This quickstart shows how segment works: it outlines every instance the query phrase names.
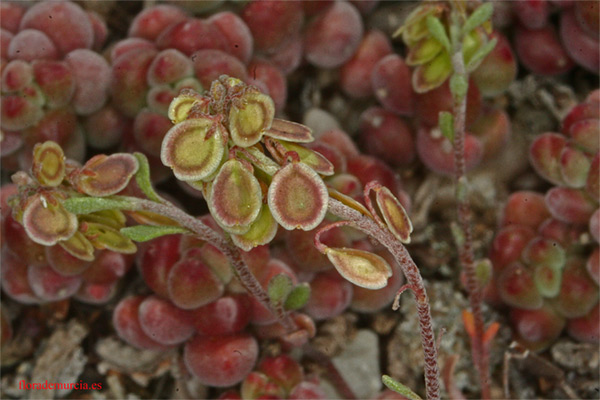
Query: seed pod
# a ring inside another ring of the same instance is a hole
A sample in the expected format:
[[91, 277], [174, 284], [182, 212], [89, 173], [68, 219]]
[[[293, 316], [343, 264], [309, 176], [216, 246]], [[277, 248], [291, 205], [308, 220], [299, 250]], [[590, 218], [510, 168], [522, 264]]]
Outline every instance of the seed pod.
[[276, 221], [284, 228], [288, 230], [298, 229], [309, 230], [313, 229], [322, 221], [326, 214], [329, 196], [326, 185], [321, 178], [315, 171], [305, 164], [299, 162], [289, 164], [275, 174], [268, 190], [268, 205]]
[[263, 204], [259, 215], [251, 225], [249, 230], [245, 233], [240, 235], [232, 235], [233, 242], [244, 251], [250, 251], [252, 248], [269, 243], [275, 236], [277, 232], [278, 225], [271, 213], [267, 204]]
[[275, 112], [275, 107], [272, 99], [268, 96], [262, 93], [253, 91], [249, 91], [244, 94], [241, 99], [241, 105], [233, 104], [228, 114], [229, 128], [233, 142], [240, 147], [249, 147], [259, 142], [265, 132], [271, 127]]
[[45, 141], [47, 142], [35, 144], [33, 151], [32, 172], [33, 177], [43, 186], [48, 186], [55, 187], [61, 184], [65, 176], [65, 169], [64, 154], [62, 148], [56, 143], [52, 141]]
[[161, 161], [167, 166], [172, 168], [177, 179], [185, 181], [197, 181], [205, 178], [217, 171], [225, 152], [225, 144], [226, 132], [221, 124], [207, 117], [202, 117], [183, 121], [170, 129], [163, 140], [161, 151]]
[[376, 196], [376, 202], [379, 210], [387, 226], [395, 237], [403, 243], [410, 243], [410, 235], [413, 230], [412, 224], [405, 209], [399, 201], [388, 188], [385, 187], [375, 188]]
[[76, 185], [78, 190], [90, 196], [97, 197], [102, 197], [112, 195], [119, 192], [125, 188], [137, 171], [139, 165], [137, 160], [133, 155], [125, 153], [117, 153], [109, 156], [102, 154], [92, 157], [83, 167], [80, 172], [76, 181]]
[[77, 232], [78, 222], [77, 217], [64, 209], [56, 197], [48, 198], [43, 195], [39, 194], [30, 199], [24, 209], [22, 216], [22, 223], [28, 236], [35, 242], [47, 246], [51, 246], [62, 240], [68, 239]]
[[239, 161], [235, 159], [231, 159], [223, 165], [212, 183], [208, 198], [208, 204], [212, 214], [215, 219], [224, 229], [237, 234], [245, 233], [250, 229], [251, 225], [258, 217], [262, 206], [262, 194], [259, 182], [249, 170]]
[[379, 289], [385, 287], [389, 278], [392, 274], [392, 270], [388, 263], [382, 257], [366, 251], [348, 248], [326, 248], [324, 252], [340, 274], [347, 280], [358, 286], [369, 289]]

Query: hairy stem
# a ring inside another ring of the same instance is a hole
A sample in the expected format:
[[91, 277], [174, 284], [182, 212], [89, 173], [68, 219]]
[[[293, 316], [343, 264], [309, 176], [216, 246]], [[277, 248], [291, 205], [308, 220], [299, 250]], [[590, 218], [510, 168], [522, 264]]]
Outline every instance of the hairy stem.
[[400, 266], [415, 296], [425, 363], [425, 378], [427, 399], [434, 400], [440, 399], [439, 370], [437, 358], [437, 348], [432, 323], [431, 313], [428, 298], [420, 272], [404, 246], [387, 230], [381, 228], [375, 221], [352, 208], [334, 199], [330, 199], [328, 205], [329, 212], [345, 220], [352, 222], [354, 227], [366, 233], [378, 241], [388, 249]]
[[141, 210], [153, 212], [164, 216], [176, 221], [183, 227], [192, 231], [201, 239], [211, 243], [219, 249], [228, 259], [234, 268], [240, 281], [247, 291], [275, 315], [288, 332], [295, 330], [295, 324], [282, 307], [274, 307], [271, 303], [268, 295], [246, 264], [242, 257], [239, 249], [230, 241], [220, 235], [201, 221], [169, 203], [159, 203], [148, 200], [140, 199], [135, 198], [134, 203]]
[[[464, 239], [459, 244], [459, 257], [466, 280], [466, 285], [471, 311], [474, 317], [475, 333], [471, 340], [471, 347], [473, 363], [477, 366], [481, 388], [481, 398], [490, 399], [489, 372], [489, 357], [487, 349], [483, 342], [484, 330], [484, 325], [482, 309], [482, 295], [480, 286], [477, 280], [474, 261], [472, 232], [471, 225], [471, 211], [468, 197], [465, 192], [466, 178], [465, 153], [465, 127], [467, 98], [466, 93], [453, 93], [454, 102], [453, 106], [454, 122], [454, 155], [458, 222]], [[468, 75], [466, 71], [462, 51], [462, 40], [453, 40], [453, 46], [452, 63], [455, 75], [468, 84]]]

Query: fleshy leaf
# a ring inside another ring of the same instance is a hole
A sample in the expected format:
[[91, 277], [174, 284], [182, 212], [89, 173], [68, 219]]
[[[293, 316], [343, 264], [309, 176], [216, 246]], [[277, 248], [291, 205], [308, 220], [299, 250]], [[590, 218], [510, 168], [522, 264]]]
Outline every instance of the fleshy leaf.
[[77, 230], [78, 226], [78, 221], [76, 216], [65, 209], [57, 199], [49, 199], [40, 194], [30, 199], [24, 209], [22, 217], [22, 223], [29, 237], [35, 242], [47, 246], [51, 246], [62, 240], [66, 240], [73, 236]]
[[473, 72], [482, 62], [486, 57], [494, 48], [498, 42], [497, 38], [493, 38], [492, 40], [488, 41], [484, 44], [479, 46], [476, 50], [470, 53], [469, 54], [465, 53], [466, 68], [467, 72]]
[[139, 187], [147, 197], [147, 198], [156, 202], [163, 202], [163, 199], [157, 194], [152, 185], [150, 175], [150, 169], [147, 157], [142, 153], [137, 152], [132, 155], [137, 159], [139, 167], [135, 175], [136, 181]]
[[262, 208], [258, 217], [251, 225], [249, 230], [245, 233], [240, 235], [232, 235], [233, 242], [244, 251], [250, 251], [252, 248], [269, 243], [276, 236], [278, 225], [271, 213], [267, 204], [263, 204]]
[[307, 126], [297, 123], [285, 120], [274, 118], [270, 128], [264, 134], [273, 138], [291, 142], [304, 143], [308, 143], [313, 141], [312, 130]]
[[426, 19], [426, 23], [428, 30], [431, 35], [447, 52], [451, 51], [450, 41], [446, 32], [445, 28], [439, 18], [429, 15]]
[[401, 34], [404, 42], [409, 46], [411, 46], [429, 34], [429, 31], [426, 22], [427, 16], [431, 15], [437, 17], [443, 12], [443, 6], [435, 4], [426, 4], [415, 8], [406, 18], [403, 25], [394, 33], [394, 36]]
[[560, 156], [566, 144], [566, 140], [564, 136], [556, 133], [546, 133], [537, 137], [532, 143], [529, 150], [531, 164], [539, 175], [550, 182], [558, 185], [563, 183], [560, 171]]
[[127, 254], [134, 254], [137, 250], [136, 245], [128, 238], [123, 235], [118, 231], [108, 226], [101, 224], [84, 222], [86, 223], [82, 223], [82, 227], [81, 231], [84, 235], [92, 244], [96, 249], [108, 249], [117, 252]]
[[125, 197], [115, 196], [111, 198], [81, 197], [75, 197], [67, 199], [62, 203], [66, 210], [75, 214], [87, 214], [105, 210], [133, 210], [136, 206], [130, 200]]
[[450, 75], [452, 71], [452, 67], [449, 53], [443, 52], [430, 61], [417, 67], [413, 72], [412, 83], [414, 90], [418, 93], [423, 93], [436, 88], [442, 85]]
[[464, 24], [462, 28], [463, 33], [467, 34], [477, 27], [481, 25], [485, 22], [490, 19], [493, 13], [493, 4], [489, 3], [484, 3], [477, 8], [467, 19]]
[[334, 174], [334, 169], [333, 165], [329, 160], [319, 153], [301, 145], [289, 142], [281, 141], [280, 142], [287, 151], [293, 151], [297, 153], [301, 162], [312, 168], [313, 170], [322, 175], [329, 176]]
[[535, 267], [533, 277], [537, 290], [542, 296], [551, 298], [556, 296], [560, 290], [562, 274], [561, 268], [547, 264], [542, 264]]
[[138, 169], [138, 161], [133, 155], [125, 153], [117, 153], [107, 156], [102, 154], [92, 157], [83, 167], [77, 180], [77, 189], [82, 192], [91, 196], [98, 197], [102, 197], [112, 195], [119, 192], [125, 188]]
[[579, 150], [566, 145], [562, 151], [560, 158], [560, 170], [561, 176], [566, 185], [573, 188], [580, 188], [584, 187], [587, 179], [591, 164], [591, 159], [586, 154]]
[[56, 143], [52, 141], [46, 141], [46, 142], [36, 144], [33, 149], [32, 174], [35, 179], [43, 186], [55, 187], [61, 184], [65, 176], [65, 157], [62, 148]]
[[284, 229], [289, 230], [297, 229], [308, 230], [314, 229], [324, 218], [327, 210], [328, 196], [328, 190], [320, 176], [308, 166], [299, 162], [289, 164], [275, 174], [268, 190], [268, 204], [274, 218]]
[[438, 118], [439, 122], [440, 129], [443, 135], [452, 143], [454, 142], [454, 118], [452, 114], [446, 111], [441, 111]]
[[281, 273], [271, 278], [268, 284], [267, 292], [272, 303], [276, 304], [284, 302], [287, 297], [291, 292], [293, 288], [293, 283], [291, 279], [288, 275]]
[[273, 100], [268, 96], [257, 91], [248, 91], [243, 95], [239, 107], [235, 102], [231, 107], [228, 116], [231, 138], [235, 144], [241, 147], [249, 147], [259, 142], [265, 132], [271, 127], [275, 112], [275, 108]]
[[540, 308], [543, 303], [543, 299], [537, 289], [532, 275], [528, 269], [519, 262], [514, 262], [502, 270], [497, 280], [497, 285], [500, 296], [505, 303], [513, 307], [530, 310]]
[[392, 194], [390, 190], [385, 187], [381, 187], [375, 190], [376, 194], [376, 202], [387, 226], [397, 239], [404, 243], [410, 243], [410, 235], [413, 229], [412, 224], [405, 209], [396, 197]]
[[409, 388], [387, 375], [382, 375], [382, 381], [386, 387], [403, 396], [409, 400], [422, 400], [422, 398], [415, 393]]
[[173, 99], [170, 104], [168, 110], [168, 117], [172, 122], [173, 124], [177, 124], [187, 119], [192, 107], [197, 105], [206, 103], [208, 99], [206, 99], [198, 93], [192, 90], [187, 89], [183, 89], [180, 94]]
[[168, 235], [175, 234], [188, 233], [188, 230], [184, 228], [176, 226], [163, 226], [141, 225], [137, 225], [135, 226], [127, 227], [120, 229], [120, 233], [130, 239], [137, 242], [143, 242], [151, 240], [158, 237]]
[[296, 310], [301, 308], [305, 306], [308, 301], [310, 297], [311, 291], [309, 284], [305, 282], [298, 285], [292, 290], [285, 301], [284, 306], [285, 310]]
[[392, 270], [387, 261], [378, 255], [362, 250], [347, 248], [330, 248], [326, 247], [324, 252], [340, 274], [347, 280], [356, 285], [362, 287], [369, 289], [379, 289], [385, 287], [389, 278], [392, 274]]
[[597, 152], [592, 161], [590, 169], [586, 183], [585, 190], [587, 194], [597, 201], [600, 201], [600, 152]]
[[554, 241], [540, 237], [536, 237], [529, 242], [523, 251], [522, 256], [523, 259], [526, 263], [534, 265], [545, 265], [556, 268], [560, 271], [564, 266], [566, 259], [566, 254], [562, 246]]
[[432, 37], [426, 37], [419, 42], [414, 46], [410, 48], [405, 61], [407, 65], [411, 66], [415, 66], [423, 64], [430, 61], [438, 55], [443, 48], [441, 44], [436, 40]]
[[222, 166], [218, 174], [212, 183], [208, 200], [209, 207], [212, 215], [219, 224], [225, 229], [237, 234], [241, 228], [243, 234], [249, 230], [250, 226], [257, 218], [260, 212], [262, 205], [262, 194], [260, 185], [258, 181], [249, 170], [245, 168], [242, 162], [235, 159], [231, 159]]
[[73, 236], [66, 240], [60, 241], [58, 243], [63, 249], [73, 256], [79, 259], [86, 261], [94, 261], [94, 252], [95, 250], [92, 244], [85, 237], [81, 232], [77, 231]]
[[218, 168], [224, 155], [226, 134], [223, 126], [218, 122], [206, 117], [202, 117], [184, 121], [172, 127], [164, 137], [161, 149], [161, 160], [164, 165], [172, 168], [177, 179], [185, 181], [195, 181], [203, 179], [214, 173]]

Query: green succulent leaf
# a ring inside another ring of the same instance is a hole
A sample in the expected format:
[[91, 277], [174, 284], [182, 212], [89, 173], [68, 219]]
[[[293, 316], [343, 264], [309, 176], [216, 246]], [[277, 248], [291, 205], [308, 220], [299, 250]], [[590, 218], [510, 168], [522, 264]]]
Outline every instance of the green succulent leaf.
[[185, 233], [190, 233], [187, 229], [181, 227], [175, 226], [163, 226], [141, 225], [136, 225], [136, 226], [121, 228], [120, 233], [132, 240], [138, 242], [143, 242], [151, 240], [155, 238], [167, 235]]
[[465, 68], [468, 73], [474, 71], [481, 63], [485, 58], [494, 48], [497, 43], [497, 39], [493, 37], [493, 39], [487, 42], [476, 50], [470, 58]]
[[421, 400], [423, 399], [406, 386], [395, 380], [387, 375], [382, 375], [382, 381], [386, 387], [400, 394], [406, 398], [410, 400]]
[[452, 144], [454, 141], [454, 119], [453, 115], [449, 112], [445, 111], [441, 111], [439, 114], [439, 126], [442, 133], [444, 137], [446, 137]]
[[120, 196], [115, 196], [110, 198], [82, 197], [74, 197], [67, 199], [62, 203], [65, 209], [70, 212], [79, 215], [92, 213], [107, 210], [135, 210], [136, 206], [132, 200], [126, 197]]
[[259, 215], [255, 221], [251, 224], [250, 228], [246, 233], [238, 235], [234, 234], [231, 237], [233, 242], [244, 251], [250, 251], [252, 248], [269, 243], [276, 236], [278, 225], [271, 213], [267, 204], [263, 204]]
[[428, 15], [426, 21], [427, 27], [431, 35], [443, 46], [446, 51], [450, 52], [451, 48], [450, 41], [443, 25], [439, 18], [434, 17], [433, 15]]
[[463, 26], [462, 29], [463, 34], [468, 34], [474, 29], [481, 25], [485, 22], [490, 19], [493, 13], [493, 4], [490, 2], [486, 2], [480, 6], [468, 17]]
[[268, 285], [267, 291], [270, 299], [273, 304], [278, 304], [284, 302], [293, 289], [293, 283], [291, 279], [288, 275], [284, 274], [279, 274], [270, 279]]
[[148, 160], [146, 156], [142, 153], [137, 152], [133, 154], [137, 160], [139, 165], [138, 171], [136, 173], [135, 178], [138, 185], [145, 195], [151, 200], [157, 202], [163, 202], [164, 200], [157, 194], [152, 185], [150, 175], [150, 170]]
[[73, 236], [66, 240], [60, 241], [58, 243], [63, 249], [73, 256], [84, 261], [94, 261], [94, 252], [95, 250], [93, 246], [85, 237], [81, 232], [77, 231]]
[[297, 310], [305, 306], [309, 299], [311, 291], [310, 287], [308, 283], [302, 283], [293, 288], [293, 289], [285, 301], [284, 306], [285, 310]]

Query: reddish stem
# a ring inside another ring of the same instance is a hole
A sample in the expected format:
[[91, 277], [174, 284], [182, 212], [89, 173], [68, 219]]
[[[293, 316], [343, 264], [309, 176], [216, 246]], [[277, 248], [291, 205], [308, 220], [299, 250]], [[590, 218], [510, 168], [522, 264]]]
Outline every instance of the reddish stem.
[[353, 222], [354, 226], [374, 238], [387, 248], [399, 264], [415, 296], [425, 364], [425, 378], [427, 399], [434, 400], [440, 399], [439, 370], [437, 359], [437, 348], [432, 323], [431, 313], [428, 298], [420, 272], [404, 246], [389, 231], [382, 228], [372, 219], [335, 199], [330, 198], [328, 207], [329, 212], [343, 219]]
[[[468, 199], [461, 186], [465, 184], [466, 169], [465, 162], [465, 149], [464, 145], [465, 133], [466, 107], [467, 101], [466, 92], [462, 95], [453, 94], [454, 100], [453, 112], [454, 116], [454, 140], [453, 144], [454, 150], [455, 175], [457, 190], [457, 217], [463, 236], [462, 244], [459, 245], [459, 257], [466, 279], [466, 288], [474, 321], [475, 332], [471, 339], [471, 347], [473, 363], [477, 366], [481, 388], [481, 397], [488, 400], [491, 395], [489, 381], [489, 355], [483, 340], [485, 330], [482, 309], [482, 293], [477, 278], [474, 261], [472, 232], [471, 225], [471, 211]], [[465, 69], [464, 60], [462, 52], [462, 44], [459, 39], [454, 45], [454, 53], [452, 57], [452, 62], [455, 75], [463, 77], [468, 83], [468, 76]]]

